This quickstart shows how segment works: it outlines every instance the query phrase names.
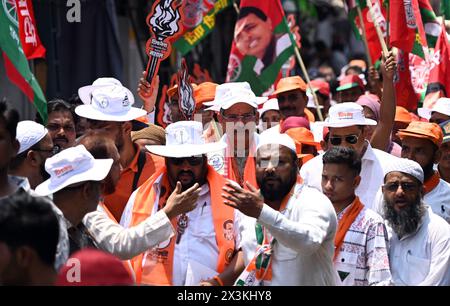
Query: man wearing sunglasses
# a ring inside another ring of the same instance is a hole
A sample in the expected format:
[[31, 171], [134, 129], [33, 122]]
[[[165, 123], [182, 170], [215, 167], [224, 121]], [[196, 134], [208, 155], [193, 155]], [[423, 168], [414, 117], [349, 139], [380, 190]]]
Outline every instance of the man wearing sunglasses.
[[51, 137], [47, 129], [40, 124], [33, 121], [22, 121], [18, 123], [16, 137], [20, 144], [20, 147], [17, 155], [11, 162], [9, 169], [9, 174], [27, 179], [31, 189], [33, 190], [44, 181], [50, 177], [45, 170], [45, 161], [50, 157], [59, 152], [59, 147], [54, 145]]
[[[202, 284], [223, 285], [231, 285], [237, 276], [234, 267], [237, 248], [235, 238], [236, 234], [230, 236], [230, 227], [238, 228], [234, 221], [235, 210], [223, 204], [221, 196], [222, 189], [226, 180], [209, 165], [206, 154], [224, 149], [226, 144], [222, 142], [206, 143], [203, 137], [203, 125], [196, 121], [180, 121], [166, 126], [166, 145], [146, 146], [149, 151], [165, 158], [165, 167], [161, 168], [148, 180], [132, 194], [124, 211], [121, 222], [124, 227], [136, 226], [153, 216], [160, 215], [162, 221], [153, 230], [171, 224], [172, 233], [155, 247], [132, 259], [133, 267], [136, 277], [137, 283], [152, 285], [197, 285], [202, 280], [208, 279]], [[171, 213], [163, 212], [173, 197], [186, 199], [186, 203]], [[204, 275], [198, 275], [198, 267], [211, 272]], [[161, 237], [161, 233], [154, 235]]]
[[[364, 127], [368, 125], [376, 125], [375, 121], [364, 117], [363, 108], [358, 104], [350, 102], [336, 104], [329, 109], [329, 117], [325, 120], [324, 125], [329, 128], [329, 133], [327, 147], [328, 149], [338, 146], [350, 147], [356, 151], [362, 162], [361, 171], [361, 181], [359, 185], [356, 189], [356, 194], [360, 199], [368, 208], [372, 208], [378, 190], [383, 183], [384, 171], [385, 166], [394, 161], [396, 157], [380, 150], [372, 148], [370, 144], [366, 139], [367, 130]], [[323, 167], [322, 156], [317, 156], [304, 164], [300, 170], [300, 174], [306, 184], [317, 188], [321, 191], [321, 175]]]
[[405, 158], [401, 158], [387, 168], [382, 189], [383, 193], [383, 216], [387, 223], [389, 235], [389, 255], [392, 277], [395, 285], [422, 286], [450, 285], [450, 227], [442, 218], [435, 214], [423, 200], [424, 186], [424, 173], [420, 164]]

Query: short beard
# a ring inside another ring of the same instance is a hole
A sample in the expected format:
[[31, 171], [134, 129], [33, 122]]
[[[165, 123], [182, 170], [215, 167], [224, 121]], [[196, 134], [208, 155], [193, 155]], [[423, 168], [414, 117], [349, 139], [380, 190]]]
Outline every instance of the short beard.
[[265, 187], [265, 182], [264, 177], [262, 180], [258, 180], [258, 184], [260, 187], [261, 194], [262, 194], [265, 200], [274, 201], [281, 200], [289, 193], [293, 186], [296, 182], [297, 178], [297, 174], [298, 168], [296, 167], [292, 167], [291, 175], [290, 176], [288, 181], [284, 184], [282, 183], [279, 188], [267, 190]]
[[412, 233], [417, 230], [417, 229], [426, 209], [419, 197], [413, 204], [402, 209], [398, 212], [395, 210], [393, 205], [383, 200], [383, 204], [384, 216], [387, 221], [389, 225], [393, 230], [400, 238]]

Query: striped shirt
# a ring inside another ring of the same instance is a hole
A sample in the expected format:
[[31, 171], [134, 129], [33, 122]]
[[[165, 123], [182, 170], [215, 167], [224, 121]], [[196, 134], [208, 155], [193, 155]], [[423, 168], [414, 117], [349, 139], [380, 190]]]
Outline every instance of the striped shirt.
[[[388, 236], [382, 217], [375, 212], [365, 207], [364, 207], [353, 222], [346, 234], [338, 255], [334, 261], [334, 265], [337, 271], [339, 278], [336, 283], [347, 286], [388, 285], [392, 283], [388, 254]], [[349, 205], [342, 211], [338, 215], [338, 222], [340, 222]]]

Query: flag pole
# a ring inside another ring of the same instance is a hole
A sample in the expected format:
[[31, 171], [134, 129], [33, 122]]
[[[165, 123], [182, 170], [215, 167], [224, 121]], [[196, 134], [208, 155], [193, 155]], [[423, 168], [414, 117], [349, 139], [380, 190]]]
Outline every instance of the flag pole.
[[369, 8], [370, 15], [372, 19], [378, 37], [383, 51], [383, 55], [386, 57], [387, 56], [389, 51], [388, 50], [387, 46], [380, 28], [375, 19], [375, 16], [373, 10], [373, 6], [371, 0], [366, 0], [367, 5]]
[[370, 68], [372, 65], [372, 60], [371, 58], [367, 40], [366, 31], [364, 22], [361, 10], [358, 4], [357, 7], [357, 11], [361, 26], [362, 32], [362, 36], [365, 49], [368, 61], [368, 64]]
[[318, 107], [320, 106], [316, 94], [312, 88], [311, 85], [311, 81], [309, 77], [309, 75], [307, 71], [301, 56], [297, 45], [294, 44], [294, 48], [296, 57], [299, 63], [303, 73], [306, 79], [307, 83], [311, 90], [312, 96], [313, 94], [313, 99], [315, 104], [320, 121], [323, 121], [324, 119], [320, 108]]

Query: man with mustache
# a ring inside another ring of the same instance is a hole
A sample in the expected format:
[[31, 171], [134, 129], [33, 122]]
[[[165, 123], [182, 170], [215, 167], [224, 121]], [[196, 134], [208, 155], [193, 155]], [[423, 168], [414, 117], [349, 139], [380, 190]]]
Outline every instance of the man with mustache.
[[392, 276], [395, 285], [423, 286], [450, 285], [450, 226], [440, 217], [433, 213], [423, 200], [424, 188], [424, 172], [419, 164], [411, 160], [402, 158], [386, 170], [383, 188], [383, 215], [387, 224], [390, 237], [389, 257]]
[[360, 286], [387, 285], [391, 284], [391, 276], [389, 266], [387, 232], [381, 216], [371, 210], [366, 208], [355, 194], [355, 190], [360, 181], [361, 160], [353, 149], [339, 146], [330, 149], [323, 156], [322, 189], [324, 194], [330, 199], [336, 212], [338, 220], [338, 228], [335, 240], [334, 264], [339, 276], [337, 283], [346, 286]]
[[439, 171], [434, 170], [434, 164], [439, 162], [441, 155], [440, 147], [443, 141], [443, 135], [441, 127], [435, 123], [415, 121], [410, 123], [406, 129], [399, 130], [398, 135], [402, 142], [402, 149], [401, 156], [415, 161], [422, 167], [424, 174], [424, 201], [430, 206], [434, 213], [440, 216], [450, 223], [450, 185], [439, 176]]
[[243, 186], [245, 180], [248, 180], [256, 184], [254, 177], [255, 170], [254, 159], [255, 150], [258, 143], [259, 136], [256, 132], [256, 127], [259, 120], [259, 114], [257, 111], [257, 100], [248, 82], [232, 82], [223, 84], [217, 86], [214, 101], [214, 105], [221, 110], [218, 115], [218, 119], [224, 132], [221, 141], [226, 143], [226, 150], [214, 153], [214, 155], [219, 156], [219, 162], [215, 163], [215, 169], [226, 178], [234, 181]]
[[[383, 183], [384, 171], [385, 167], [398, 158], [378, 149], [374, 149], [366, 139], [367, 131], [366, 125], [376, 125], [375, 121], [365, 117], [361, 105], [351, 102], [337, 104], [330, 107], [329, 113], [329, 117], [325, 119], [324, 125], [330, 129], [327, 138], [327, 149], [337, 146], [351, 147], [356, 151], [362, 162], [361, 171], [361, 181], [356, 190], [356, 194], [368, 209], [374, 207], [377, 193]], [[305, 163], [300, 170], [300, 174], [306, 185], [322, 190], [321, 181], [322, 177], [323, 163], [322, 156], [319, 155]]]
[[287, 134], [281, 134], [277, 137], [261, 137], [256, 156], [256, 174], [257, 182], [261, 189], [259, 191], [247, 181], [246, 186], [249, 190], [244, 189], [234, 183], [227, 183], [223, 190], [224, 203], [240, 211], [238, 215], [238, 228], [240, 247], [243, 252], [243, 258], [246, 268], [234, 284], [242, 286], [275, 285], [288, 285], [292, 286], [307, 285], [334, 285], [336, 276], [333, 266], [334, 238], [336, 231], [337, 222], [335, 213], [329, 200], [317, 190], [298, 183], [298, 173], [296, 149], [293, 141]]
[[20, 147], [17, 156], [12, 161], [9, 168], [9, 174], [12, 175], [22, 177], [27, 179], [31, 189], [33, 190], [44, 181], [50, 177], [45, 170], [45, 161], [50, 157], [59, 152], [59, 147], [54, 145], [51, 137], [47, 129], [40, 124], [33, 121], [22, 121], [18, 123], [17, 130], [17, 139], [20, 143]]
[[443, 141], [440, 149], [441, 151], [441, 155], [440, 160], [438, 166], [438, 170], [441, 178], [447, 182], [450, 183], [450, 120], [447, 120], [447, 121], [441, 124], [440, 125], [442, 129], [443, 133]]
[[48, 130], [52, 138], [54, 144], [58, 146], [62, 150], [73, 146], [76, 138], [76, 134], [75, 115], [73, 114], [71, 105], [63, 100], [59, 99], [51, 100], [47, 105], [48, 119], [46, 127]]
[[116, 191], [112, 194], [105, 196], [104, 202], [114, 217], [116, 221], [120, 220], [124, 208], [131, 194], [163, 165], [163, 159], [141, 150], [137, 144], [133, 143], [131, 138], [132, 120], [136, 119], [147, 114], [145, 110], [133, 107], [134, 101], [134, 97], [130, 90], [125, 87], [117, 80], [113, 78], [99, 78], [91, 85], [80, 88], [79, 93], [80, 99], [87, 104], [78, 106], [74, 111], [80, 116], [88, 119], [88, 129], [106, 132], [110, 138], [114, 140], [120, 155], [120, 162], [123, 169], [116, 187]]
[[201, 123], [196, 121], [180, 121], [166, 126], [166, 146], [155, 145], [146, 147], [150, 152], [165, 157], [165, 167], [161, 168], [148, 180], [132, 194], [122, 217], [121, 224], [125, 227], [137, 226], [149, 217], [157, 214], [167, 206], [168, 196], [174, 192], [178, 194], [185, 190], [185, 197], [194, 199], [194, 205], [182, 212], [181, 207], [177, 214], [169, 215], [161, 222], [161, 226], [165, 225], [165, 220], [169, 219], [173, 229], [173, 233], [169, 238], [136, 257], [132, 261], [137, 283], [153, 285], [185, 285], [188, 277], [188, 271], [196, 271], [195, 267], [203, 266], [205, 270], [214, 271], [214, 273], [195, 278], [197, 284], [203, 279], [208, 279], [201, 284], [224, 285], [231, 285], [237, 276], [235, 265], [238, 257], [235, 237], [237, 232], [230, 236], [230, 226], [236, 227], [234, 210], [224, 205], [220, 193], [221, 188], [225, 185], [225, 179], [214, 170], [208, 163], [206, 153], [224, 149], [226, 144], [222, 142], [206, 143], [203, 137], [203, 127]]

